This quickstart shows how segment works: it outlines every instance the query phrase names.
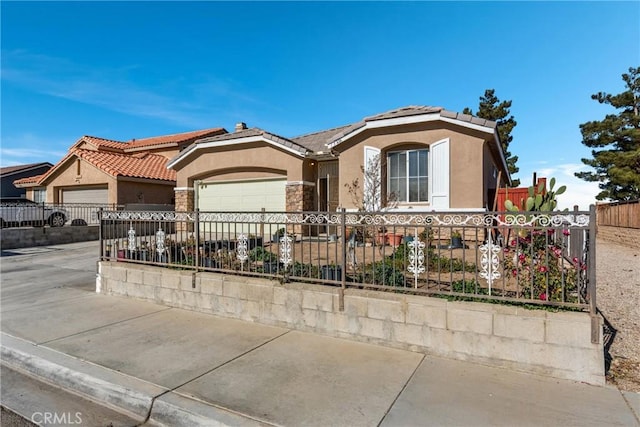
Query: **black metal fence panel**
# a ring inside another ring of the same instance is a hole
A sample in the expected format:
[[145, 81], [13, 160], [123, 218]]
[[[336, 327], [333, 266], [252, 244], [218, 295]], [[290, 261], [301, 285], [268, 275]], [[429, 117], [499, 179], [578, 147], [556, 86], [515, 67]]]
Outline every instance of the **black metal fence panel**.
[[101, 259], [159, 265], [166, 267], [270, 277], [285, 281], [304, 281], [345, 288], [349, 287], [431, 295], [457, 299], [475, 299], [592, 309], [590, 302], [595, 299], [595, 258], [589, 254], [595, 249], [594, 209], [589, 212], [509, 212], [431, 212], [427, 213], [393, 212], [362, 213], [348, 212], [159, 212], [103, 211], [101, 222]]

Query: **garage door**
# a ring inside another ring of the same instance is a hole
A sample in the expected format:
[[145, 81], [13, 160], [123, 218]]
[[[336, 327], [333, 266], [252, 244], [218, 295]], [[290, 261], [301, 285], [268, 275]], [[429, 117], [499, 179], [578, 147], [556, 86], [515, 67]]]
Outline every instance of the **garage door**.
[[107, 187], [93, 187], [89, 188], [84, 188], [62, 189], [62, 203], [66, 204], [69, 203], [82, 203], [99, 204], [108, 203], [108, 191]]
[[225, 211], [246, 212], [261, 211], [264, 207], [265, 211], [274, 211], [281, 212], [286, 210], [286, 179], [266, 179], [264, 180], [250, 180], [213, 183], [215, 182], [201, 183], [198, 189], [198, 206], [201, 211]]

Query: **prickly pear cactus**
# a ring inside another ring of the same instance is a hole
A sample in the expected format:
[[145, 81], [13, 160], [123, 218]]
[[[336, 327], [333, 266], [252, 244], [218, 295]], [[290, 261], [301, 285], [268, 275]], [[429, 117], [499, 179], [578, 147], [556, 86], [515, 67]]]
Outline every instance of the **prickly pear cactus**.
[[510, 200], [505, 200], [505, 206], [506, 210], [513, 212], [527, 211], [530, 212], [547, 212], [554, 211], [557, 205], [556, 196], [563, 194], [566, 190], [566, 186], [562, 185], [558, 189], [554, 191], [554, 187], [556, 182], [555, 178], [551, 178], [550, 181], [549, 190], [545, 192], [544, 183], [540, 183], [536, 189], [533, 185], [528, 188], [529, 197], [524, 202], [522, 206], [517, 206]]

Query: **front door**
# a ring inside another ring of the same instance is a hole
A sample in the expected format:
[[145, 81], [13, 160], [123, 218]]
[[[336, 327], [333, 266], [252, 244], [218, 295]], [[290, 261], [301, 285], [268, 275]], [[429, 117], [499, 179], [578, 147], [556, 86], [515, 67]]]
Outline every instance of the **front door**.
[[[338, 160], [331, 160], [333, 161], [320, 162], [318, 166], [318, 210], [322, 212], [336, 212], [339, 205], [339, 179]], [[335, 234], [336, 232], [336, 226], [329, 226], [319, 231], [324, 233]]]

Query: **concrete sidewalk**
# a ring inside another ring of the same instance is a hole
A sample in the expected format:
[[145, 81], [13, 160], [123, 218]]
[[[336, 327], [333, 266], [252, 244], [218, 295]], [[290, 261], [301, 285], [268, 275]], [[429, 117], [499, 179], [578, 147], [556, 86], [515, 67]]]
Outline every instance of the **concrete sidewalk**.
[[[14, 371], [29, 375], [124, 413], [128, 418], [114, 419], [114, 425], [125, 425], [122, 420], [133, 419], [133, 424], [158, 425], [260, 425], [307, 426], [522, 425], [639, 426], [640, 401], [639, 394], [623, 394], [614, 388], [593, 386], [432, 357], [416, 353], [213, 316], [127, 299], [94, 294], [91, 287], [95, 280], [95, 258], [86, 254], [92, 249], [91, 243], [58, 246], [38, 253], [19, 253], [3, 257], [0, 266], [2, 277], [2, 365]], [[6, 375], [2, 379], [4, 403], [10, 395]], [[33, 408], [20, 408], [22, 416], [38, 410], [36, 398]], [[62, 400], [55, 411], [71, 411]]]

